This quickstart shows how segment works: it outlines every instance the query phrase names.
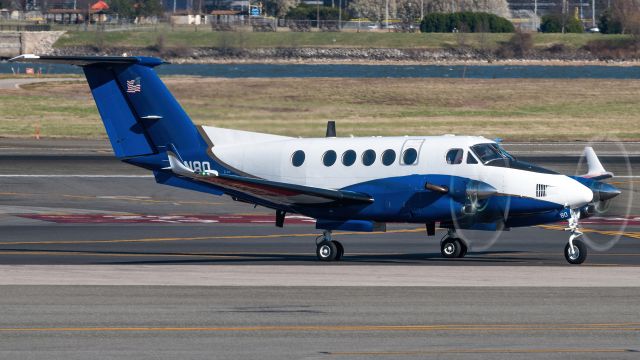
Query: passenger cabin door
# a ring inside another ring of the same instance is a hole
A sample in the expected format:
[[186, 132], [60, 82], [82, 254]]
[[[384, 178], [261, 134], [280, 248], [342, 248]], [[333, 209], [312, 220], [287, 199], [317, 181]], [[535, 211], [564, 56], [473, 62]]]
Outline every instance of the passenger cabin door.
[[409, 139], [404, 142], [400, 156], [400, 165], [409, 166], [418, 165], [420, 158], [420, 153], [422, 146], [424, 142], [424, 139]]

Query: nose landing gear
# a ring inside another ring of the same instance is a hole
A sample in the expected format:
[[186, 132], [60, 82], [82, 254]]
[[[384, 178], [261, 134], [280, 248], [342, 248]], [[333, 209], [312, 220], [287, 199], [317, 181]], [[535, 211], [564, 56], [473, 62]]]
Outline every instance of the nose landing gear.
[[577, 240], [584, 234], [579, 229], [579, 223], [580, 213], [579, 209], [570, 209], [570, 217], [568, 220], [568, 227], [564, 229], [571, 232], [568, 243], [566, 244], [564, 252], [565, 258], [570, 264], [582, 264], [586, 260], [587, 254], [587, 247], [581, 240]]
[[326, 262], [333, 261], [340, 261], [344, 254], [344, 248], [340, 242], [335, 240], [332, 240], [331, 231], [325, 230], [321, 236], [316, 239], [316, 247], [317, 245], [316, 253], [318, 260]]

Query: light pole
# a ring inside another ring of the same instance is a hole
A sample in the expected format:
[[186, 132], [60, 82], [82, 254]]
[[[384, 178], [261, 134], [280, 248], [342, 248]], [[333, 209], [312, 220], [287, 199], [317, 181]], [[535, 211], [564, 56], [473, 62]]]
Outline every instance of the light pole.
[[388, 32], [389, 30], [389, 0], [386, 0], [385, 3], [385, 18], [386, 28]]
[[341, 30], [341, 22], [342, 16], [341, 18], [342, 8], [342, 0], [339, 0], [339, 16], [338, 25], [338, 29]]
[[538, 18], [539, 20], [538, 13], [538, 1], [536, 0], [534, 0], [534, 19], [533, 19], [535, 30], [538, 31], [539, 29], [539, 25]]

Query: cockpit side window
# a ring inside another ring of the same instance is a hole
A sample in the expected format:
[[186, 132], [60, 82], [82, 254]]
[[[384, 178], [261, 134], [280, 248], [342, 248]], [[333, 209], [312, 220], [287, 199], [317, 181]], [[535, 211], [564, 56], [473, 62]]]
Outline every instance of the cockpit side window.
[[479, 144], [471, 147], [471, 149], [475, 155], [479, 158], [482, 163], [486, 165], [493, 161], [500, 160], [505, 160], [502, 154], [496, 146], [492, 146], [495, 144]]
[[478, 162], [471, 152], [468, 152], [467, 154], [467, 158], [466, 163], [469, 164], [478, 164]]
[[446, 156], [446, 160], [447, 164], [458, 164], [462, 163], [464, 152], [462, 149], [452, 149], [447, 152]]

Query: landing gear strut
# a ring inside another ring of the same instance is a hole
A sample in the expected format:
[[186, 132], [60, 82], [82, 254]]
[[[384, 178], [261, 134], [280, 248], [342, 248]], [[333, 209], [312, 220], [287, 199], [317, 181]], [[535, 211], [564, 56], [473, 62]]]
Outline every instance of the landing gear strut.
[[465, 256], [468, 250], [468, 248], [464, 241], [461, 240], [457, 235], [454, 229], [449, 229], [447, 235], [442, 239], [441, 244], [441, 253], [443, 257], [448, 258], [461, 258]]
[[318, 260], [327, 262], [332, 261], [337, 261], [341, 260], [344, 254], [344, 248], [341, 243], [335, 240], [332, 240], [331, 231], [326, 229], [321, 236], [316, 239], [316, 247], [317, 245], [316, 253]]
[[568, 221], [568, 227], [564, 229], [571, 232], [568, 243], [566, 244], [564, 252], [565, 258], [570, 264], [581, 264], [586, 260], [587, 254], [587, 247], [581, 240], [577, 240], [584, 234], [579, 229], [579, 223], [580, 213], [579, 209], [570, 209], [570, 217]]

